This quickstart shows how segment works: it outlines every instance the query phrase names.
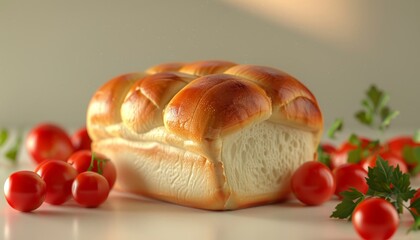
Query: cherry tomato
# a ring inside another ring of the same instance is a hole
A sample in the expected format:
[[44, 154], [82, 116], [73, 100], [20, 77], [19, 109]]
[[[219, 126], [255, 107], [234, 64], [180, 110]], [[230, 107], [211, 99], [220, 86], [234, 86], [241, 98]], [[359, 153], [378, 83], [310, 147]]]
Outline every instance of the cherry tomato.
[[20, 171], [11, 174], [5, 182], [4, 189], [5, 197], [9, 205], [13, 208], [19, 211], [25, 212], [29, 212], [34, 210], [41, 206], [45, 199], [46, 195], [46, 184], [44, 180], [40, 176], [35, 173], [31, 171]]
[[[358, 148], [358, 146], [353, 144], [352, 143], [347, 141], [348, 142], [343, 143], [336, 151], [331, 154], [331, 169], [334, 169], [342, 165], [347, 163], [348, 155], [349, 152]], [[363, 137], [359, 137], [359, 138], [361, 142], [361, 147], [363, 148], [367, 148], [367, 147], [371, 141], [370, 139]]]
[[354, 188], [358, 190], [363, 193], [366, 193], [368, 190], [368, 186], [366, 180], [367, 176], [367, 171], [357, 164], [345, 164], [340, 166], [333, 171], [334, 179], [335, 179], [336, 187], [335, 193], [339, 198], [343, 197], [339, 194], [342, 192], [351, 189], [349, 188]]
[[[98, 173], [100, 168], [101, 172], [100, 174], [104, 176], [107, 180], [111, 190], [116, 180], [116, 168], [114, 164], [107, 158], [100, 154], [94, 153], [95, 159], [97, 159], [93, 161], [93, 168], [90, 170]], [[81, 150], [72, 154], [67, 161], [71, 165], [76, 169], [78, 173], [86, 172], [89, 168], [92, 160], [92, 152], [88, 150]], [[99, 170], [98, 167], [98, 162], [99, 164]]]
[[399, 136], [393, 138], [389, 140], [385, 146], [387, 151], [391, 152], [394, 155], [405, 162], [409, 170], [414, 169], [417, 165], [418, 164], [408, 161], [404, 156], [404, 149], [407, 147], [411, 148], [420, 146], [420, 143], [416, 143], [412, 137], [410, 136]]
[[40, 163], [46, 159], [56, 159], [65, 161], [74, 151], [73, 143], [67, 133], [60, 127], [56, 125], [45, 123], [37, 126], [30, 131], [26, 140], [26, 145], [28, 152], [32, 158], [35, 162]]
[[91, 143], [92, 141], [88, 134], [87, 129], [84, 127], [76, 131], [72, 136], [72, 141], [76, 151], [79, 150], [91, 150]]
[[361, 165], [367, 172], [369, 167], [372, 168], [376, 166], [376, 162], [379, 154], [383, 159], [387, 161], [389, 165], [394, 167], [399, 166], [401, 172], [406, 173], [408, 172], [408, 170], [407, 166], [403, 160], [397, 157], [390, 152], [384, 152], [382, 153], [376, 154], [369, 157], [365, 160], [361, 162]]
[[370, 198], [362, 201], [355, 209], [352, 215], [352, 222], [355, 229], [358, 234], [364, 239], [389, 239], [396, 231], [399, 223], [399, 219], [398, 214], [396, 210], [391, 203], [383, 199], [379, 198]]
[[75, 200], [81, 205], [87, 207], [96, 207], [102, 204], [107, 198], [109, 194], [110, 190], [107, 179], [101, 175], [97, 173], [88, 171], [89, 172], [83, 172], [78, 175], [73, 183], [72, 188], [72, 193]]
[[404, 159], [403, 153], [404, 147], [414, 147], [419, 145], [413, 140], [414, 139], [410, 136], [399, 136], [391, 139], [385, 144], [385, 146], [392, 154], [401, 159]]
[[[410, 201], [410, 204], [412, 204], [415, 200], [420, 198], [420, 187], [416, 192], [414, 196]], [[415, 214], [419, 215], [419, 213], [414, 209], [412, 209]]]
[[69, 164], [60, 160], [48, 160], [50, 161], [45, 161], [36, 167], [35, 172], [46, 182], [47, 190], [45, 202], [50, 203], [48, 204], [58, 205], [62, 204], [71, 198], [71, 187], [73, 182], [77, 175], [77, 171]]
[[298, 200], [307, 205], [319, 205], [329, 200], [334, 193], [335, 185], [333, 175], [330, 169], [323, 164], [319, 162], [313, 161], [303, 163], [292, 175], [291, 183], [291, 187], [294, 194]]
[[332, 153], [336, 152], [337, 149], [336, 148], [334, 145], [327, 143], [322, 143], [320, 146], [324, 152], [328, 154], [332, 154]]

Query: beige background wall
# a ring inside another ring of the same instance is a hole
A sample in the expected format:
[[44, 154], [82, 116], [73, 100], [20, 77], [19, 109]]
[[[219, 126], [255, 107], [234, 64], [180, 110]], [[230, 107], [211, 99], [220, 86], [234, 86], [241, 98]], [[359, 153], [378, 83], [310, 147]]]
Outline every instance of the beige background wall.
[[122, 73], [142, 70], [152, 65], [168, 61], [189, 61], [207, 59], [219, 59], [277, 67], [297, 77], [309, 87], [318, 98], [328, 125], [336, 117], [344, 117], [350, 126], [355, 125], [352, 115], [358, 108], [364, 90], [373, 82], [390, 92], [392, 107], [402, 112], [394, 126], [409, 129], [420, 128], [420, 1], [368, 1], [362, 0], [342, 1], [232, 0], [202, 1], [198, 0], [168, 1], [52, 0], [0, 0], [0, 126], [29, 126], [42, 121], [51, 121], [70, 126], [78, 126], [84, 123], [86, 106], [92, 93], [109, 78]]

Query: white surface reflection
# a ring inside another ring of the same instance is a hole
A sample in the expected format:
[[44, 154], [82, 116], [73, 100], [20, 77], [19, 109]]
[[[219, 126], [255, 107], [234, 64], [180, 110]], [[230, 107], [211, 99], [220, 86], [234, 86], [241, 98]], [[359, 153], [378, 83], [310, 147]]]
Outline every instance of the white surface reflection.
[[[4, 198], [0, 198], [0, 224], [4, 225], [0, 229], [0, 237], [6, 240], [25, 239], [102, 239], [106, 240], [125, 239], [180, 239], [184, 240], [193, 239], [213, 240], [236, 239], [244, 240], [249, 239], [341, 239], [345, 237], [356, 240], [357, 236], [349, 222], [333, 220], [328, 217], [338, 202], [333, 200], [319, 207], [306, 207], [295, 201], [290, 201], [285, 203], [233, 211], [211, 211], [189, 208], [113, 191], [107, 201], [100, 208], [92, 209], [79, 207], [73, 200], [61, 206], [43, 205], [32, 213], [23, 213], [16, 211], [8, 206]], [[406, 227], [400, 227], [394, 239], [416, 239], [420, 237], [420, 233], [411, 233], [406, 236]], [[6, 177], [15, 169], [1, 168], [0, 175], [3, 184]], [[420, 182], [420, 177], [414, 182], [417, 187]], [[26, 169], [30, 169], [29, 164]]]

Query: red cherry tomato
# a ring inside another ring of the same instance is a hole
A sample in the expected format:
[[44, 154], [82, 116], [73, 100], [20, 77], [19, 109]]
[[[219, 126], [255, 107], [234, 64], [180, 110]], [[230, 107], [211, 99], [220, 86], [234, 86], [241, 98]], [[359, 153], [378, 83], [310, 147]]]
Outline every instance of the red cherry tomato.
[[[93, 163], [93, 167], [91, 171], [99, 173], [98, 164], [98, 160], [99, 160], [99, 166], [102, 172], [101, 174], [107, 179], [111, 190], [116, 180], [116, 169], [114, 164], [108, 159], [102, 155], [95, 153], [95, 159], [97, 159]], [[80, 173], [85, 172], [89, 169], [92, 159], [92, 152], [88, 150], [82, 150], [74, 153], [70, 156], [67, 162], [71, 165]]]
[[340, 166], [333, 171], [336, 187], [335, 193], [339, 198], [343, 198], [340, 194], [341, 192], [349, 190], [350, 188], [354, 188], [358, 190], [363, 193], [366, 193], [368, 190], [368, 186], [366, 180], [367, 176], [367, 171], [357, 164], [345, 164]]
[[[348, 155], [349, 152], [358, 148], [358, 146], [353, 144], [350, 142], [345, 142], [333, 153], [331, 155], [331, 169], [334, 169], [342, 165], [347, 163]], [[363, 148], [367, 148], [367, 147], [371, 141], [370, 139], [363, 137], [359, 137], [359, 138], [361, 142], [361, 147]]]
[[394, 167], [399, 166], [400, 170], [404, 173], [406, 173], [409, 171], [408, 170], [407, 166], [403, 160], [397, 157], [391, 153], [389, 152], [385, 152], [377, 154], [376, 154], [369, 157], [365, 160], [361, 162], [361, 165], [367, 172], [369, 167], [372, 168], [376, 166], [376, 162], [379, 154], [383, 159], [387, 161], [389, 165]]
[[52, 124], [42, 124], [37, 126], [30, 131], [26, 140], [26, 145], [28, 152], [35, 162], [40, 163], [46, 159], [55, 159], [64, 161], [74, 152], [74, 148], [70, 138], [66, 132], [60, 127], [56, 125]]
[[97, 173], [88, 171], [90, 172], [83, 172], [78, 175], [73, 183], [72, 188], [72, 193], [75, 200], [81, 205], [87, 207], [96, 207], [102, 204], [107, 198], [109, 194], [110, 190], [107, 180], [101, 175]]
[[[410, 204], [412, 204], [415, 200], [420, 198], [420, 187], [416, 192], [414, 196], [410, 201]], [[414, 209], [412, 209], [415, 214], [419, 215], [420, 213], [419, 213]]]
[[65, 162], [58, 160], [51, 160], [42, 162], [34, 171], [45, 181], [47, 186], [47, 190], [45, 202], [55, 205], [60, 205], [67, 201], [71, 196], [71, 189], [72, 183], [77, 176], [77, 172], [72, 166]]
[[414, 147], [419, 145], [413, 140], [414, 139], [410, 136], [399, 136], [391, 139], [385, 144], [385, 148], [392, 153], [392, 154], [401, 159], [404, 159], [403, 153], [404, 147]]
[[405, 162], [409, 170], [413, 169], [413, 168], [417, 167], [417, 164], [409, 161], [404, 157], [404, 149], [407, 147], [411, 148], [420, 146], [420, 143], [415, 142], [412, 136], [399, 136], [393, 138], [389, 140], [385, 146], [387, 151], [391, 152], [392, 154], [401, 159]]
[[330, 169], [323, 164], [319, 162], [313, 161], [303, 163], [292, 175], [291, 183], [291, 187], [294, 194], [298, 200], [307, 205], [319, 205], [329, 200], [334, 193], [335, 185], [333, 175]]
[[328, 154], [332, 154], [332, 153], [336, 152], [337, 149], [336, 148], [334, 145], [327, 143], [322, 143], [320, 146], [323, 151]]
[[41, 206], [45, 199], [46, 195], [46, 184], [44, 180], [40, 176], [35, 173], [31, 171], [20, 171], [11, 174], [5, 182], [4, 189], [5, 197], [9, 205], [13, 208], [19, 211], [25, 212], [29, 212], [34, 210]]
[[72, 136], [72, 141], [76, 151], [79, 150], [91, 150], [91, 145], [92, 141], [88, 134], [87, 129], [84, 127], [76, 131]]
[[358, 234], [364, 239], [389, 239], [396, 231], [399, 223], [399, 219], [398, 214], [395, 208], [387, 201], [383, 199], [379, 198], [370, 198], [362, 201], [355, 209], [352, 215], [352, 222], [355, 229]]

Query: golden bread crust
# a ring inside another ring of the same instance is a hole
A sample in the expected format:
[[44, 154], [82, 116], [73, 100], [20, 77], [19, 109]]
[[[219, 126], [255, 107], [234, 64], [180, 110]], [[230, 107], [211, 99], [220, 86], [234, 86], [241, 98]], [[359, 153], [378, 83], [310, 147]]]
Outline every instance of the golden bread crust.
[[[111, 80], [98, 89], [91, 99], [87, 112], [87, 129], [93, 141], [92, 150], [110, 157], [115, 163], [119, 174], [117, 184], [121, 189], [170, 202], [192, 207], [217, 210], [236, 209], [279, 201], [290, 192], [288, 187], [244, 198], [233, 191], [227, 180], [224, 162], [221, 156], [224, 139], [252, 126], [264, 122], [307, 132], [307, 137], [310, 147], [305, 148], [311, 157], [316, 155], [316, 151], [312, 151], [319, 143], [323, 127], [323, 117], [316, 99], [312, 93], [298, 80], [285, 72], [269, 67], [249, 65], [240, 65], [226, 61], [201, 61], [189, 63], [174, 63], [162, 64], [149, 68], [143, 73], [134, 73], [122, 75]], [[287, 169], [288, 175], [280, 178], [287, 182], [293, 169]], [[169, 175], [173, 176], [173, 182], [164, 180]], [[236, 158], [235, 163], [241, 160]]]

